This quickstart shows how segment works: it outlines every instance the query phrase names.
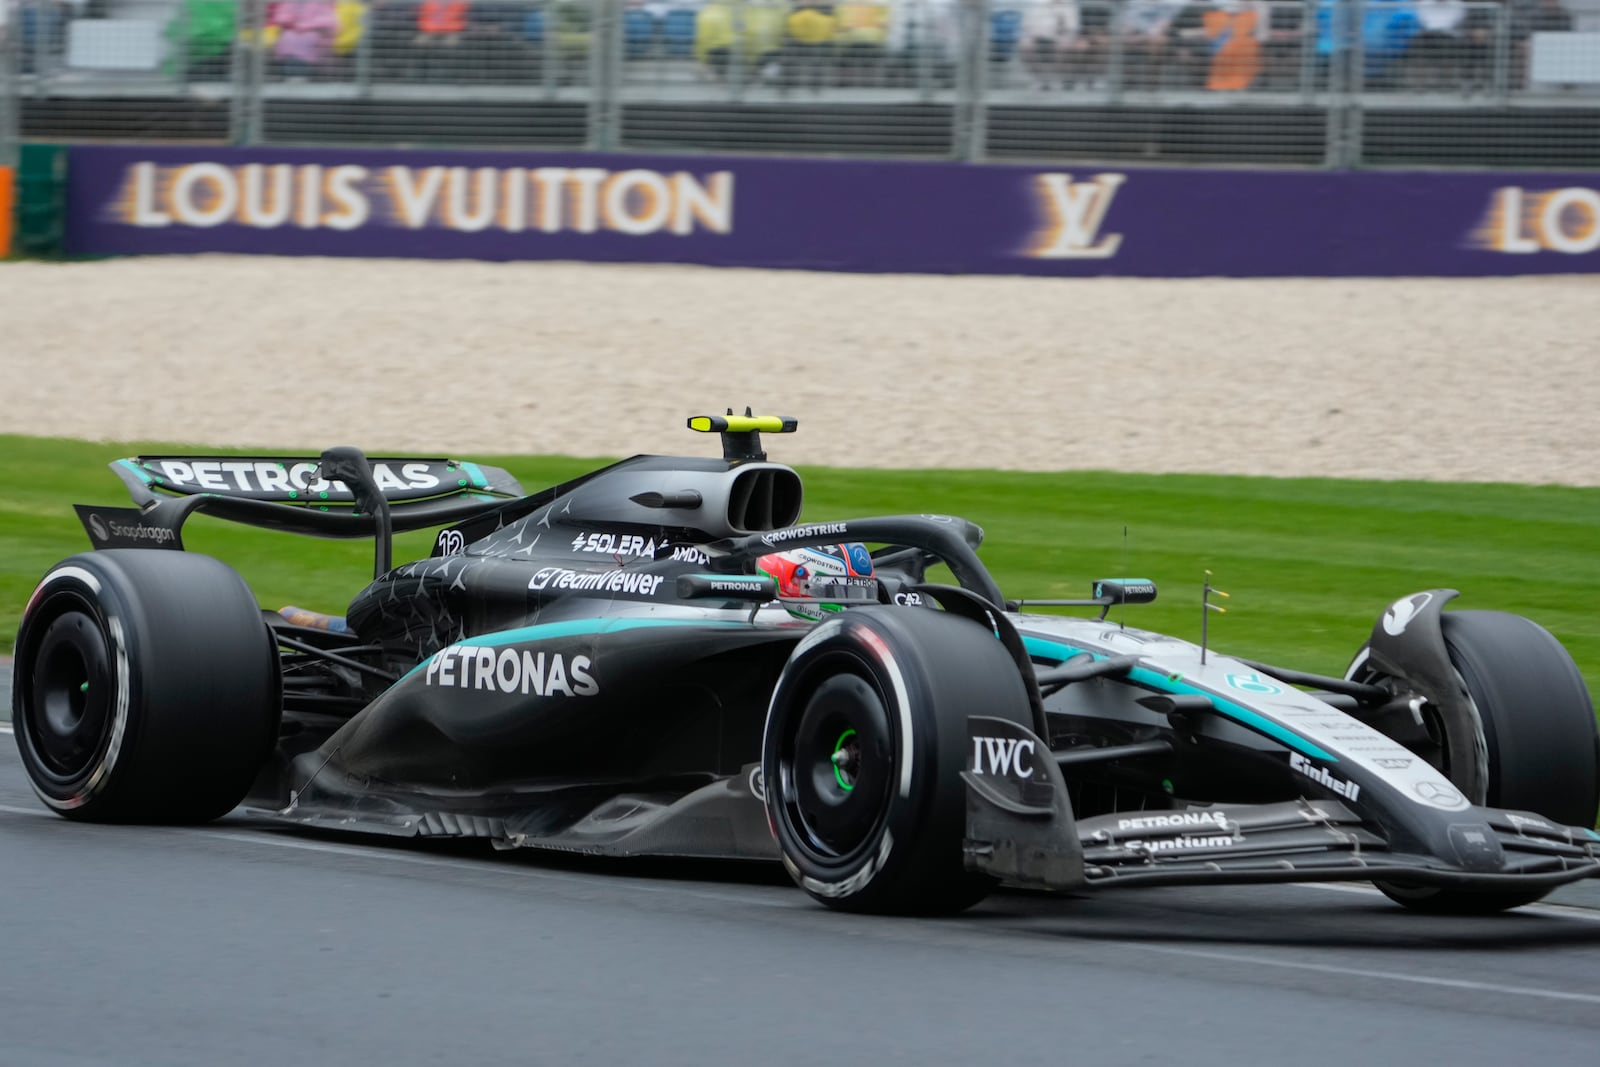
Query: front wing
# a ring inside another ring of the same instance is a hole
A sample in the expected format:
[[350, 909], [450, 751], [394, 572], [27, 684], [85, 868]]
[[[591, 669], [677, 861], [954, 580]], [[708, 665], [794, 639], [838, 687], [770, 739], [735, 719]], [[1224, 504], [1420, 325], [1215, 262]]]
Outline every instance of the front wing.
[[[1587, 828], [1559, 826], [1535, 814], [1482, 807], [1432, 813], [1432, 824], [1417, 832], [1417, 810], [1408, 808], [1390, 825], [1381, 794], [1368, 790], [1363, 815], [1337, 799], [1308, 799], [1252, 805], [1221, 804], [1168, 811], [1137, 811], [1076, 820], [1071, 811], [1066, 782], [1053, 760], [1012, 761], [1002, 774], [975, 767], [963, 772], [967, 800], [966, 865], [1014, 884], [1057, 890], [1116, 885], [1173, 885], [1335, 881], [1387, 881], [1488, 891], [1534, 889], [1600, 876], [1600, 835]], [[1048, 753], [1048, 746], [1023, 725], [975, 715], [969, 721], [974, 739], [1004, 734], [1035, 753]], [[1395, 805], [1412, 804], [1398, 796]]]

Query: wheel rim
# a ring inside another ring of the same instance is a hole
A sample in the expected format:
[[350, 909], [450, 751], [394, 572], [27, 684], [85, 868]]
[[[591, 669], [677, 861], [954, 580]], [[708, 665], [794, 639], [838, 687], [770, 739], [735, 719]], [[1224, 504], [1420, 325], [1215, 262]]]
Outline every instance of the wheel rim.
[[875, 840], [885, 816], [894, 755], [889, 715], [880, 692], [866, 677], [853, 673], [834, 673], [815, 686], [808, 694], [782, 756], [783, 811], [801, 846], [819, 863], [843, 861]]
[[1421, 710], [1422, 726], [1426, 739], [1416, 739], [1405, 745], [1450, 780], [1455, 781], [1455, 777], [1452, 773], [1452, 762], [1449, 749], [1447, 727], [1439, 710], [1433, 704], [1425, 704]]
[[[1449, 729], [1439, 708], [1430, 703], [1424, 703], [1417, 714], [1421, 721], [1412, 718], [1410, 712], [1393, 715], [1385, 719], [1364, 720], [1374, 728], [1415, 754], [1458, 786], [1464, 783], [1456, 776], [1451, 755]], [[1353, 675], [1353, 680], [1376, 685], [1393, 692], [1397, 683], [1390, 677], [1367, 668]]]
[[103, 631], [95, 619], [82, 611], [68, 610], [51, 622], [39, 643], [34, 662], [30, 700], [24, 710], [25, 735], [42, 771], [59, 780], [71, 781], [89, 772], [96, 764], [108, 740], [112, 724], [112, 692], [109, 647]]
[[847, 728], [835, 742], [835, 749], [831, 756], [836, 782], [843, 791], [850, 792], [855, 788], [855, 781], [860, 772], [861, 746], [857, 731], [853, 728]]

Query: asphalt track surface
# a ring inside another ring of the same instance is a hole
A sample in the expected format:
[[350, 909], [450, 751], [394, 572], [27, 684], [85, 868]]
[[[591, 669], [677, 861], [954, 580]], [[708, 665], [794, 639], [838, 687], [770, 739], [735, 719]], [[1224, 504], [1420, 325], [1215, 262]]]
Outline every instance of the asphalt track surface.
[[1595, 1063], [1600, 1047], [1600, 915], [1594, 890], [1566, 889], [1550, 904], [1484, 920], [1412, 916], [1362, 886], [1142, 890], [1064, 898], [1004, 892], [957, 920], [895, 920], [833, 914], [813, 904], [773, 869], [696, 864], [606, 864], [463, 847], [376, 846], [359, 839], [284, 831], [236, 817], [203, 829], [77, 825], [45, 812], [28, 788], [9, 735], [0, 739], [0, 1065], [27, 1067], [265, 1064], [1090, 1064], [1417, 1064]]

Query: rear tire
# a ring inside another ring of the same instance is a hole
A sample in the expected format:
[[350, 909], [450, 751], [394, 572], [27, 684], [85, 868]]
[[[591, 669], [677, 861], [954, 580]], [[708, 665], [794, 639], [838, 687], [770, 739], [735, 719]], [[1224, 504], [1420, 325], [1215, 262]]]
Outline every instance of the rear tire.
[[[1472, 803], [1539, 814], [1564, 825], [1592, 827], [1600, 800], [1600, 730], [1586, 685], [1570, 655], [1550, 633], [1527, 618], [1502, 612], [1458, 611], [1441, 615], [1441, 627], [1450, 661], [1460, 675], [1476, 710], [1476, 721], [1437, 720], [1442, 752], [1455, 754], [1442, 769]], [[1484, 914], [1515, 908], [1542, 899], [1550, 890], [1478, 891], [1377, 883], [1379, 890], [1412, 909], [1444, 914]]]
[[994, 878], [965, 869], [966, 790], [961, 778], [968, 752], [967, 716], [975, 713], [1004, 718], [1032, 727], [1032, 713], [1017, 666], [995, 636], [966, 618], [942, 612], [868, 607], [849, 610], [819, 626], [796, 647], [775, 688], [764, 737], [762, 764], [768, 813], [785, 865], [798, 884], [820, 903], [840, 910], [910, 914], [949, 914], [974, 906], [996, 886]]
[[69, 819], [112, 822], [203, 822], [225, 815], [243, 799], [276, 741], [281, 705], [277, 652], [252, 594], [237, 573], [213, 558], [171, 550], [107, 550], [69, 558], [50, 570], [29, 600], [18, 635], [13, 688], [13, 729], [24, 767], [37, 794], [48, 806]]

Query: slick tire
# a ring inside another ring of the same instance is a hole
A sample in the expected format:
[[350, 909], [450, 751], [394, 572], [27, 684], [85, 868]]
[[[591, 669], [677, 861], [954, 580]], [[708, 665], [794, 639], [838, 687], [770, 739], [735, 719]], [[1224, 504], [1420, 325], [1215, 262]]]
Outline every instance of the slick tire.
[[[1459, 673], [1477, 711], [1478, 723], [1443, 721], [1445, 750], [1459, 753], [1481, 747], [1488, 759], [1453, 758], [1445, 772], [1471, 801], [1493, 807], [1533, 812], [1567, 826], [1592, 827], [1600, 801], [1600, 732], [1586, 684], [1568, 652], [1549, 632], [1525, 617], [1490, 611], [1455, 611], [1441, 616], [1442, 632], [1451, 663]], [[1542, 899], [1550, 890], [1494, 892], [1431, 888], [1381, 883], [1377, 886], [1391, 898], [1414, 909], [1447, 914], [1489, 913], [1516, 907]]]
[[37, 794], [51, 809], [71, 819], [101, 822], [195, 823], [216, 819], [238, 805], [276, 742], [281, 705], [277, 654], [254, 597], [237, 573], [213, 558], [172, 550], [106, 550], [69, 558], [48, 571], [26, 606], [16, 645], [13, 694], [13, 728], [23, 765]]
[[850, 911], [928, 915], [956, 913], [978, 903], [996, 884], [991, 877], [966, 870], [964, 859], [966, 789], [961, 777], [968, 755], [967, 717], [975, 712], [1032, 726], [1030, 706], [1017, 666], [994, 635], [968, 619], [943, 612], [871, 607], [851, 609], [819, 625], [796, 647], [774, 690], [761, 754], [768, 813], [787, 870], [808, 895], [831, 908]]

